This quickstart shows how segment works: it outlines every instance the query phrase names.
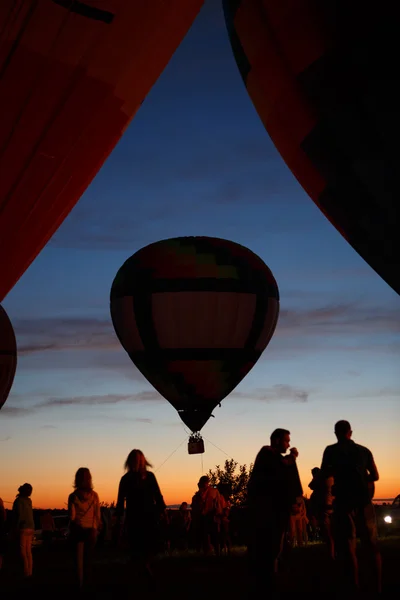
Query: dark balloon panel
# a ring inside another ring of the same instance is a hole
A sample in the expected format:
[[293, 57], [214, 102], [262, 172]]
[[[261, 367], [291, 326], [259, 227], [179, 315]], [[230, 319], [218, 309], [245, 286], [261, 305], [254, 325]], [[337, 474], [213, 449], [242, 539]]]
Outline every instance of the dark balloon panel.
[[5, 297], [70, 212], [120, 138], [151, 88], [163, 70], [197, 15], [204, 0], [82, 0], [0, 0], [0, 261], [2, 268], [0, 287], [0, 301]]
[[0, 409], [3, 406], [7, 399], [12, 386], [16, 370], [17, 362], [17, 349], [14, 331], [11, 323], [5, 310], [0, 305]]
[[250, 250], [230, 241], [204, 237], [188, 237], [161, 241], [140, 250], [124, 263], [115, 278], [111, 291], [111, 314], [115, 330], [123, 346], [136, 366], [156, 389], [178, 410], [182, 419], [192, 431], [199, 431], [209, 418], [213, 409], [231, 392], [253, 367], [273, 335], [279, 314], [279, 295], [276, 281], [266, 264]]
[[396, 3], [337, 0], [326, 2], [311, 0], [224, 0], [225, 17], [235, 58], [249, 94], [267, 130], [286, 163], [305, 190], [333, 225], [374, 270], [396, 291], [400, 293], [400, 246], [399, 223], [400, 203], [398, 165], [400, 161], [399, 141], [400, 133], [400, 71], [398, 65], [398, 34], [400, 26], [400, 15]]

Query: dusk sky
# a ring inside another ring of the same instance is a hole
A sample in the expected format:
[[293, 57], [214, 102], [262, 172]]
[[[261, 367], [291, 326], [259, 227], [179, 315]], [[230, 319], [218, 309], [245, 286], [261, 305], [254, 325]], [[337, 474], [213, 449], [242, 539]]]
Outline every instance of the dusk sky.
[[[400, 434], [400, 300], [396, 293], [367, 265], [318, 210], [289, 171], [273, 145], [248, 97], [231, 51], [220, 2], [209, 0], [110, 157], [64, 223], [3, 302], [17, 335], [19, 363], [12, 391], [0, 414], [0, 497], [11, 503], [21, 483], [32, 483], [34, 507], [63, 507], [70, 492], [75, 471], [82, 465], [90, 468], [100, 500], [115, 501], [124, 461], [131, 448], [140, 448], [153, 465], [167, 505], [191, 500], [200, 475], [231, 457], [248, 465], [276, 427], [288, 428], [299, 453], [298, 464], [305, 494], [313, 466], [319, 465], [325, 445], [336, 442], [332, 428], [338, 419], [350, 420], [356, 441], [372, 449], [380, 474], [375, 497], [389, 499], [400, 492], [397, 444]], [[200, 235], [223, 237], [245, 245], [261, 256], [274, 274], [280, 288], [281, 312], [275, 335], [256, 366], [235, 391], [227, 398], [202, 430], [207, 452], [201, 457], [187, 455], [187, 432], [174, 409], [157, 393], [135, 368], [114, 334], [109, 311], [109, 291], [120, 264], [141, 247], [166, 237]]]

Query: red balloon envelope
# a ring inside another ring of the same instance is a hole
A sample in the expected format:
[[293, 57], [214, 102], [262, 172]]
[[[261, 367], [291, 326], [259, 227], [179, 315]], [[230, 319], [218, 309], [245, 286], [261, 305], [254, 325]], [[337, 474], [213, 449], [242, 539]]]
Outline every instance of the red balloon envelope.
[[181, 237], [158, 242], [141, 249], [125, 262], [116, 275], [111, 290], [111, 316], [117, 336], [133, 362], [158, 392], [174, 406], [184, 423], [194, 432], [199, 432], [210, 417], [213, 410], [239, 383], [253, 367], [270, 341], [276, 327], [279, 311], [279, 294], [277, 284], [270, 270], [258, 256], [248, 249], [236, 243], [222, 239], [205, 237]]
[[270, 136], [290, 169], [312, 199], [334, 226], [362, 257], [396, 292], [400, 294], [400, 243], [399, 224], [400, 202], [399, 190], [400, 78], [398, 41], [400, 24], [398, 3], [386, 1], [340, 0], [321, 2], [314, 0], [224, 0], [225, 17], [234, 54], [248, 92]]
[[1, 266], [0, 301], [4, 298], [67, 216], [109, 155], [196, 17], [204, 0], [0, 0], [0, 262]]
[[17, 359], [17, 350], [14, 330], [5, 310], [0, 305], [0, 409], [4, 404], [10, 392], [16, 371]]

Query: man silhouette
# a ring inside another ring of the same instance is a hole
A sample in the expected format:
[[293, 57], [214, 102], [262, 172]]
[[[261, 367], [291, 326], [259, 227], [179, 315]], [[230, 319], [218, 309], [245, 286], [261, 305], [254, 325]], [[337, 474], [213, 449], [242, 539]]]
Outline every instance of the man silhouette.
[[380, 478], [371, 451], [367, 448], [355, 443], [351, 438], [352, 434], [350, 423], [344, 420], [336, 422], [335, 431], [337, 443], [326, 447], [322, 458], [321, 470], [324, 477], [333, 476], [334, 482], [332, 493], [334, 498], [333, 505], [332, 528], [336, 557], [343, 568], [343, 573], [346, 578], [346, 587], [351, 593], [352, 589], [358, 589], [359, 582], [358, 573], [358, 563], [356, 553], [356, 540], [358, 532], [363, 546], [367, 549], [374, 560], [375, 570], [375, 588], [377, 593], [381, 593], [381, 557], [378, 544], [375, 510], [372, 501], [375, 481]]
[[256, 458], [248, 486], [248, 498], [247, 496], [249, 530], [248, 553], [251, 583], [251, 598], [264, 598], [270, 593], [275, 591], [278, 560], [283, 547], [284, 536], [288, 528], [291, 510], [297, 496], [302, 496], [302, 490], [295, 461], [298, 455], [296, 448], [292, 448], [290, 455], [282, 456], [290, 448], [290, 431], [283, 429], [276, 429], [270, 436], [271, 445], [262, 447]]

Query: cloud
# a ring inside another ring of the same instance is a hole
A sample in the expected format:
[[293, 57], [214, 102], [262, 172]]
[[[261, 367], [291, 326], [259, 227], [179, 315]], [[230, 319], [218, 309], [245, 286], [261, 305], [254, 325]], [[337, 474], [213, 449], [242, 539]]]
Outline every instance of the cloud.
[[[367, 306], [360, 303], [352, 302], [350, 303], [333, 303], [307, 309], [287, 308], [281, 307], [276, 336], [299, 334], [310, 336], [331, 334], [338, 335], [358, 333], [362, 334], [383, 333], [400, 334], [400, 308]], [[67, 317], [59, 318], [15, 319], [14, 324], [18, 339], [18, 355], [23, 356], [35, 353], [63, 350], [121, 350], [121, 346], [114, 331], [110, 317], [98, 318], [86, 318]]]
[[88, 406], [99, 405], [112, 405], [123, 402], [137, 402], [160, 401], [164, 401], [158, 392], [149, 390], [150, 391], [143, 391], [133, 394], [112, 394], [88, 396], [62, 397], [52, 397], [34, 406], [35, 409], [46, 407], [58, 406], [69, 406], [84, 405]]
[[[130, 404], [139, 403], [158, 402], [165, 403], [164, 399], [159, 393], [154, 390], [143, 390], [134, 394], [113, 394], [82, 396], [73, 396], [69, 397], [63, 396], [55, 397], [51, 397], [27, 407], [21, 407], [5, 406], [2, 410], [6, 416], [15, 417], [23, 416], [37, 412], [52, 407], [103, 406], [111, 406], [122, 403]], [[262, 402], [284, 401], [306, 403], [312, 390], [301, 388], [286, 384], [278, 384], [269, 388], [255, 389], [248, 392], [239, 392], [235, 391], [230, 394], [230, 398], [241, 398], [250, 399]], [[140, 417], [135, 417], [128, 419], [141, 423], [152, 423], [152, 419]], [[51, 429], [56, 427], [53, 425], [44, 425], [41, 427]], [[179, 425], [180, 423], [173, 423], [173, 427]]]
[[[50, 407], [91, 406], [112, 406], [116, 404], [123, 403], [131, 404], [133, 403], [166, 402], [155, 390], [144, 390], [133, 394], [113, 394], [82, 396], [73, 396], [69, 397], [63, 396], [51, 396], [39, 402], [32, 404], [28, 407], [15, 407], [8, 404], [2, 408], [1, 414], [10, 417], [17, 417], [29, 415]], [[128, 419], [143, 423], [152, 423], [150, 418], [138, 418]], [[17, 400], [20, 401], [19, 395], [11, 395], [9, 401]], [[57, 428], [52, 425], [43, 425], [42, 428]]]
[[11, 436], [8, 436], [4, 438], [0, 438], [0, 442], [6, 442], [12, 439]]
[[114, 331], [111, 319], [77, 318], [60, 318], [15, 319], [14, 326], [17, 336], [19, 357], [34, 353], [70, 349], [75, 350], [103, 348], [101, 349], [121, 347]]
[[386, 333], [395, 334], [400, 333], [400, 310], [386, 307], [380, 307], [366, 306], [356, 302], [350, 303], [329, 304], [316, 308], [300, 310], [281, 308], [277, 331], [278, 337], [284, 335], [302, 334], [308, 336], [324, 336], [328, 334], [338, 336], [358, 334], [377, 334]]
[[45, 424], [45, 425], [40, 426], [40, 429], [56, 429], [58, 428], [54, 425], [49, 424]]
[[[285, 308], [289, 302], [284, 300], [275, 333], [268, 349], [261, 359], [278, 360], [319, 351], [330, 352], [353, 352], [395, 354], [400, 353], [400, 310], [389, 306], [377, 307], [355, 302], [323, 303], [313, 308]], [[92, 370], [99, 373], [99, 377], [119, 376], [132, 381], [144, 383], [145, 379], [126, 354], [115, 334], [110, 317], [102, 318], [84, 318], [70, 317], [60, 318], [15, 319], [14, 324], [17, 337], [20, 368], [37, 371], [58, 369], [73, 370]]]
[[7, 405], [6, 405], [2, 407], [1, 412], [1, 416], [4, 417], [16, 417], [25, 416], [33, 413], [35, 409], [24, 407], [15, 407]]
[[263, 388], [257, 389], [247, 392], [232, 392], [231, 397], [256, 400], [268, 403], [278, 401], [286, 401], [290, 402], [303, 403], [307, 402], [310, 394], [313, 390], [301, 388], [287, 384], [277, 384], [268, 388]]

